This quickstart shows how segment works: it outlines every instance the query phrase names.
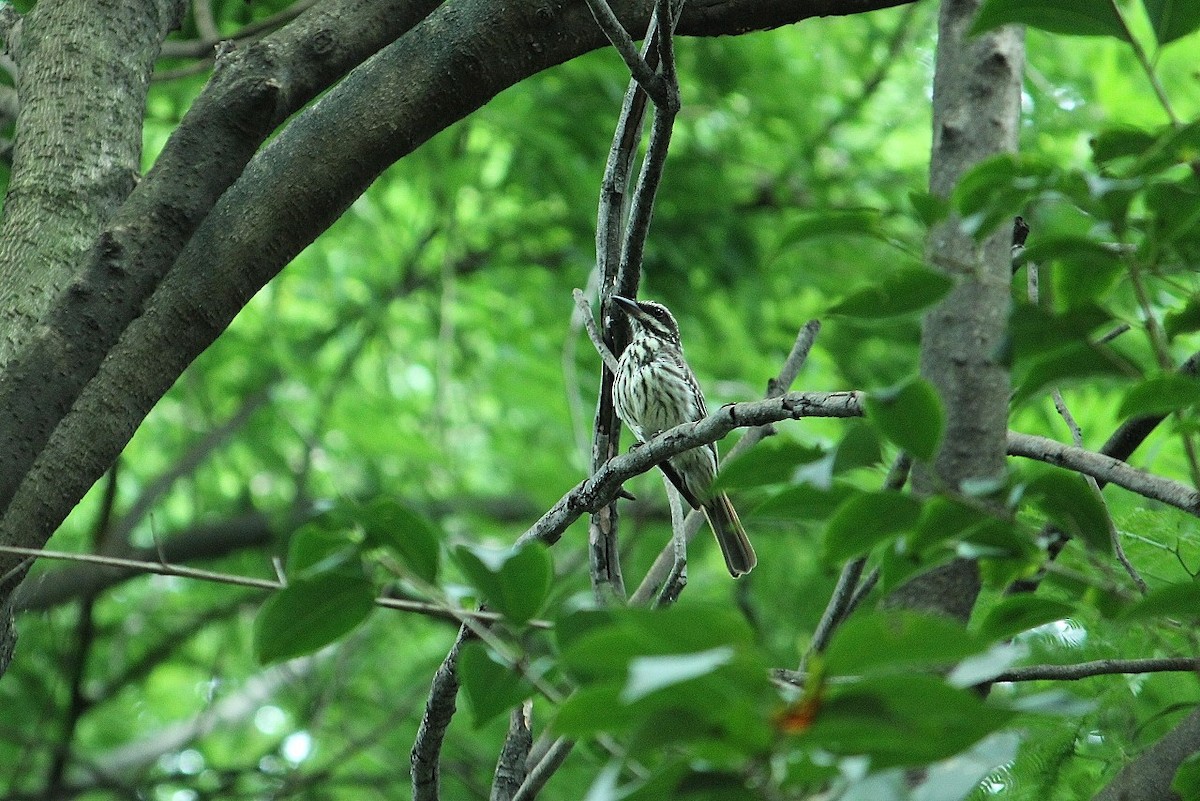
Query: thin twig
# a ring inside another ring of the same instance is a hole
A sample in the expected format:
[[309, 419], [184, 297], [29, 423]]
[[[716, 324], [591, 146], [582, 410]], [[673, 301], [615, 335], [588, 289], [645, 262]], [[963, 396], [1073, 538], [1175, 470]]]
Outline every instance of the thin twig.
[[582, 323], [591, 342], [607, 368], [615, 373], [618, 366], [618, 360], [607, 347], [600, 335], [596, 327], [590, 303], [582, 291], [577, 288], [573, 290], [573, 295]]
[[[859, 557], [848, 562], [843, 568], [829, 602], [814, 632], [812, 641], [800, 664], [800, 670], [804, 671], [813, 654], [822, 653], [826, 648], [835, 630], [849, 615], [863, 597], [858, 591], [858, 584], [866, 563], [866, 557]], [[889, 470], [884, 482], [884, 489], [899, 491], [906, 483], [913, 463], [912, 459], [906, 452], [901, 452]]]
[[[150, 574], [174, 576], [231, 585], [274, 591], [285, 589], [286, 583], [281, 579], [273, 580], [216, 572], [167, 563], [146, 561], [98, 555], [0, 545], [0, 552], [28, 556], [30, 561], [40, 558], [91, 564], [132, 570]], [[484, 622], [494, 622], [503, 619], [502, 615], [493, 612], [455, 608], [444, 604], [408, 600], [383, 596], [375, 598], [375, 604], [381, 607], [450, 620], [459, 621], [464, 617]], [[532, 619], [526, 625], [541, 629], [549, 629], [553, 626], [548, 620]]]
[[663, 480], [671, 511], [672, 532], [671, 545], [673, 559], [670, 571], [664, 582], [656, 603], [657, 607], [671, 606], [679, 597], [687, 583], [687, 542], [686, 519], [684, 512], [682, 497], [670, 479], [664, 473]]
[[511, 801], [533, 801], [551, 776], [556, 772], [573, 748], [576, 741], [561, 736], [550, 747], [542, 758], [530, 769], [527, 777], [513, 797]]
[[850, 600], [842, 617], [848, 617], [862, 602], [877, 584], [881, 574], [879, 568], [874, 568], [863, 582], [859, 586]]
[[1110, 659], [1063, 665], [1037, 665], [1014, 668], [996, 676], [992, 682], [1014, 682], [1044, 680], [1072, 681], [1096, 676], [1120, 674], [1141, 674], [1159, 672], [1200, 672], [1200, 658], [1188, 657], [1172, 657], [1122, 660]]
[[272, 16], [246, 25], [232, 37], [206, 36], [197, 40], [169, 40], [164, 42], [160, 54], [160, 58], [196, 58], [210, 55], [215, 47], [222, 41], [231, 39], [237, 42], [249, 40], [279, 28], [297, 17], [309, 8], [317, 4], [318, 0], [298, 0]]
[[1114, 0], [1110, 0], [1110, 7], [1124, 31], [1125, 37], [1160, 103], [1173, 127], [1178, 128], [1182, 126], [1180, 120], [1174, 111], [1167, 95], [1144, 49], [1137, 38], [1128, 27], [1119, 3]]
[[605, 0], [586, 0], [587, 4], [600, 28], [621, 57], [639, 87], [657, 104], [664, 102], [666, 89], [663, 77], [655, 73], [654, 69], [639, 52], [634, 41]]
[[824, 652], [836, 627], [844, 617], [854, 596], [866, 562], [866, 557], [857, 557], [844, 565], [826, 608], [814, 631], [811, 643], [801, 660], [799, 669], [803, 672], [807, 670], [807, 666], [813, 655]]
[[1007, 438], [1008, 454], [1030, 458], [1064, 467], [1109, 483], [1115, 484], [1145, 497], [1161, 501], [1191, 514], [1200, 516], [1200, 492], [1180, 482], [1154, 475], [1132, 467], [1124, 462], [1102, 454], [1065, 445], [1052, 439], [1009, 431]]

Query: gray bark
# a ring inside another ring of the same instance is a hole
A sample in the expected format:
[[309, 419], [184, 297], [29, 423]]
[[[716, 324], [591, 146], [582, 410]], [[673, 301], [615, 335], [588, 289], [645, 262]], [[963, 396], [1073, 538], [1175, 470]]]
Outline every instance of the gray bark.
[[[915, 488], [928, 492], [957, 487], [965, 480], [998, 477], [1004, 475], [1009, 387], [1009, 375], [996, 358], [1006, 330], [1010, 298], [1010, 232], [1006, 227], [978, 245], [953, 217], [932, 231], [927, 249], [930, 262], [956, 279], [954, 290], [925, 317], [922, 336], [921, 372], [936, 388], [948, 414], [944, 440], [933, 464], [914, 471]], [[982, 0], [943, 0], [940, 11], [933, 103], [933, 137], [930, 190], [936, 195], [947, 197], [961, 176], [977, 163], [995, 154], [1016, 151], [1024, 54], [1023, 32], [1012, 27], [969, 38], [966, 32]], [[968, 617], [980, 588], [976, 562], [960, 559], [920, 575], [897, 590], [890, 604], [942, 613], [964, 620]]]
[[65, 286], [104, 224], [133, 188], [140, 171], [143, 114], [150, 74], [162, 40], [177, 24], [187, 4], [181, 0], [68, 0], [38, 4], [14, 27], [11, 52], [18, 67], [17, 90], [20, 106], [16, 121], [12, 169], [0, 231], [0, 364], [13, 355], [22, 339], [38, 323], [54, 296]]

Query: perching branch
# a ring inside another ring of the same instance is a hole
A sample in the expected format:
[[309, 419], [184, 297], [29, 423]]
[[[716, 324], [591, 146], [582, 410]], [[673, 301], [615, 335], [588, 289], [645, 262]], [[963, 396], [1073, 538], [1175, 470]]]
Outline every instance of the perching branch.
[[690, 449], [719, 440], [738, 427], [761, 426], [787, 419], [799, 419], [807, 417], [857, 417], [862, 415], [861, 393], [851, 391], [830, 393], [792, 393], [773, 399], [727, 405], [700, 421], [682, 424], [653, 438], [634, 451], [615, 457], [565, 495], [518, 539], [518, 545], [536, 540], [548, 544], [556, 543], [567, 527], [581, 516], [611, 503], [618, 495], [625, 480], [649, 470], [671, 457]]
[[[810, 320], [800, 330], [777, 376], [768, 381], [765, 399], [778, 398], [788, 391], [803, 367], [820, 330], [820, 323], [816, 320]], [[647, 603], [652, 595], [665, 584], [676, 562], [674, 540], [664, 547], [630, 599], [631, 605]], [[723, 459], [728, 461], [739, 456], [765, 437], [774, 433], [773, 425], [769, 424], [755, 428], [750, 428]], [[704, 517], [702, 512], [693, 509], [684, 520], [684, 539], [690, 542], [703, 525]]]

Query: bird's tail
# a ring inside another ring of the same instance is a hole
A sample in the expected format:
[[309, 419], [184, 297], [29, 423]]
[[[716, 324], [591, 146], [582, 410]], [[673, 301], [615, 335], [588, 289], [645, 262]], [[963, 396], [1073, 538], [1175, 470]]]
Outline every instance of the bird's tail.
[[754, 568], [757, 563], [756, 555], [734, 508], [726, 493], [718, 493], [703, 504], [703, 510], [714, 533], [731, 575], [736, 578]]

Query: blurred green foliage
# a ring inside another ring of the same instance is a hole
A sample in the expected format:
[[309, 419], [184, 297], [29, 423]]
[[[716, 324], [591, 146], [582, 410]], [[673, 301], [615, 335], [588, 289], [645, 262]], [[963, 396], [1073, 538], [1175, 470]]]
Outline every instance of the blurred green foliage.
[[[406, 797], [406, 765], [432, 675], [456, 635], [452, 621], [370, 606], [372, 593], [468, 606], [485, 599], [502, 617], [503, 652], [479, 642], [462, 652], [462, 677], [473, 718], [452, 724], [443, 755], [443, 798], [485, 798], [511, 703], [534, 692], [533, 730], [584, 737], [542, 798], [799, 798], [823, 786], [882, 799], [907, 797], [901, 766], [931, 764], [925, 797], [998, 798], [1086, 797], [1200, 699], [1194, 674], [1094, 678], [1047, 698], [1044, 684], [997, 684], [987, 701], [928, 670], [979, 658], [978, 675], [995, 676], [1011, 665], [1196, 653], [1193, 634], [1162, 621], [1188, 603], [1200, 552], [1196, 519], [1113, 488], [1104, 495], [1128, 557], [1158, 594], [1136, 606], [1128, 577], [1097, 557], [1109, 544], [1101, 507], [1081, 480], [1016, 464], [1006, 483], [979, 492], [1003, 499], [1006, 519], [961, 502], [878, 492], [897, 443], [929, 453], [941, 434], [941, 410], [916, 382], [919, 310], [947, 289], [921, 265], [926, 224], [952, 208], [985, 232], [1022, 213], [1033, 230], [1014, 282], [1014, 429], [1069, 440], [1049, 395], [1058, 386], [1093, 449], [1129, 414], [1176, 411], [1138, 452], [1137, 465], [1185, 482], [1197, 472], [1188, 448], [1197, 426], [1193, 386], [1163, 376], [1197, 347], [1200, 97], [1190, 55], [1199, 42], [1124, 2], [1125, 22], [1148, 49], [1163, 30], [1154, 70], [1180, 124], [1174, 126], [1112, 19], [1085, 38], [1030, 30], [1021, 155], [982, 164], [944, 208], [926, 196], [935, 6], [925, 4], [737, 37], [678, 42], [683, 101], [647, 250], [643, 293], [672, 307], [710, 406], [760, 397], [806, 319], [825, 324], [796, 389], [875, 391], [871, 420], [789, 423], [727, 476], [761, 559], [753, 575], [731, 583], [707, 537], [696, 539], [684, 598], [668, 612], [591, 609], [585, 524], [575, 524], [552, 551], [507, 549], [538, 516], [585, 475], [600, 362], [572, 317], [571, 289], [589, 282], [599, 181], [627, 74], [614, 52], [597, 52], [523, 82], [393, 167], [252, 302], [152, 412], [117, 466], [116, 519], [165, 487], [129, 532], [130, 545], [146, 548], [252, 512], [270, 520], [274, 544], [238, 550], [206, 566], [240, 576], [288, 580], [284, 593], [158, 575], [120, 583], [93, 599], [21, 615], [19, 656], [0, 687], [0, 780], [14, 799], [42, 787], [70, 730], [66, 784], [91, 788], [79, 798], [115, 798], [127, 787], [150, 799]], [[793, 667], [808, 644], [843, 560], [855, 554], [883, 567], [883, 587], [957, 554], [984, 559], [988, 584], [969, 629], [925, 618], [863, 615], [839, 632], [805, 692], [770, 685], [766, 667]], [[625, 576], [639, 578], [669, 539], [669, 517], [657, 474], [628, 482], [638, 500], [624, 510]], [[204, 84], [200, 75], [155, 83], [147, 106], [147, 166]], [[1046, 545], [1034, 533], [1049, 518], [1096, 547], [1068, 546], [1033, 599], [1004, 598], [1003, 586], [1042, 568]], [[49, 544], [59, 550], [91, 550], [103, 495], [97, 486]], [[224, 34], [283, 10], [285, 2], [214, 2]], [[973, 783], [955, 785], [956, 759], [971, 758]], [[1042, 296], [1030, 303], [1024, 277], [1037, 265]], [[1103, 346], [1095, 338], [1123, 322], [1133, 330]], [[631, 751], [607, 749], [594, 734], [614, 733]], [[70, 717], [74, 673], [85, 705]], [[900, 415], [915, 408], [923, 423], [906, 431]], [[40, 561], [30, 585], [61, 570]], [[1015, 5], [1033, 15], [1062, 3]], [[989, 651], [1010, 637], [1018, 651]], [[205, 439], [233, 419], [228, 436]]]

